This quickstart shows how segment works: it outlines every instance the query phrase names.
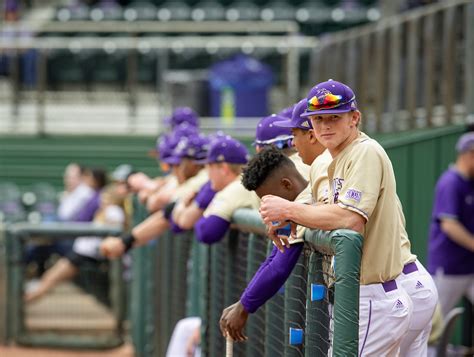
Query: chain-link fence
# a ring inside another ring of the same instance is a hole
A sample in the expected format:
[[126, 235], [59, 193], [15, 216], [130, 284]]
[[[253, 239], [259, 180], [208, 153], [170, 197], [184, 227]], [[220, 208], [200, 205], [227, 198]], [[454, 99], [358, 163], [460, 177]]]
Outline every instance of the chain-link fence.
[[[144, 278], [155, 282], [149, 308], [154, 308], [155, 318], [141, 325], [132, 324], [133, 331], [141, 330], [141, 346], [153, 346], [149, 351], [137, 350], [138, 356], [164, 356], [173, 330], [177, 322], [184, 317], [201, 316], [201, 347], [203, 356], [221, 356], [225, 354], [225, 340], [220, 333], [219, 322], [223, 309], [237, 301], [272, 246], [265, 237], [260, 217], [255, 210], [238, 210], [234, 216], [234, 227], [223, 240], [210, 246], [198, 243], [190, 232], [174, 235], [169, 232], [158, 238], [157, 245], [139, 249], [156, 249], [156, 255], [142, 256], [133, 265], [143, 267], [146, 259], [156, 259], [154, 277], [150, 276], [150, 272], [136, 277], [132, 284], [145, 284]], [[359, 271], [362, 237], [352, 231], [321, 232], [316, 231], [307, 233], [307, 240], [301, 256], [285, 286], [263, 307], [249, 317], [246, 327], [248, 339], [245, 343], [234, 344], [234, 356], [330, 356], [346, 356], [358, 353], [358, 311]], [[156, 334], [147, 334], [152, 329]]]

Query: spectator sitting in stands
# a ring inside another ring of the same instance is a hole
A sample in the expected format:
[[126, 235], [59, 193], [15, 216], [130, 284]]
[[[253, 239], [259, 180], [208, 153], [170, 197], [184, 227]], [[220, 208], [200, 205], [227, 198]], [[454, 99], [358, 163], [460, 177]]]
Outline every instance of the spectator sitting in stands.
[[208, 180], [207, 170], [204, 169], [202, 163], [196, 162], [196, 160], [201, 160], [206, 157], [208, 145], [208, 139], [202, 135], [199, 135], [188, 138], [183, 136], [170, 158], [170, 162], [179, 166], [179, 174], [186, 180], [178, 186], [171, 198], [171, 203], [164, 209], [155, 212], [138, 225], [133, 228], [131, 234], [121, 238], [117, 237], [109, 237], [104, 240], [101, 246], [101, 253], [108, 258], [116, 258], [121, 256], [133, 246], [141, 246], [160, 235], [170, 228], [170, 221], [172, 209], [175, 201], [199, 191]]
[[63, 178], [65, 190], [61, 196], [58, 208], [58, 216], [61, 221], [72, 221], [74, 217], [85, 205], [92, 196], [94, 191], [89, 186], [84, 183], [84, 173], [85, 169], [76, 163], [71, 163], [66, 167]]
[[[81, 264], [87, 261], [97, 263], [101, 258], [98, 253], [102, 238], [96, 237], [79, 237], [75, 239], [71, 252], [64, 257], [59, 259], [50, 269], [48, 269], [42, 277], [37, 287], [25, 294], [25, 301], [28, 302], [34, 301], [44, 295], [64, 280], [69, 280], [73, 278], [78, 274]], [[94, 223], [102, 224], [123, 226], [125, 222], [125, 216], [123, 208], [123, 197], [117, 194], [117, 186], [112, 185], [102, 192], [100, 196], [100, 206], [94, 217]]]
[[83, 178], [84, 186], [87, 186], [83, 189], [88, 191], [87, 197], [88, 197], [81, 209], [75, 214], [71, 217], [70, 221], [81, 222], [89, 222], [93, 220], [95, 214], [99, 207], [100, 199], [100, 193], [107, 183], [107, 179], [105, 170], [98, 168], [88, 168], [84, 170]]
[[129, 177], [133, 174], [133, 169], [131, 165], [127, 164], [121, 164], [112, 172], [111, 177], [113, 183], [116, 188], [115, 193], [118, 197], [123, 199], [123, 204], [125, 215], [125, 219], [124, 230], [128, 229], [132, 220], [133, 214], [133, 207], [132, 196], [131, 192], [130, 187], [127, 182]]

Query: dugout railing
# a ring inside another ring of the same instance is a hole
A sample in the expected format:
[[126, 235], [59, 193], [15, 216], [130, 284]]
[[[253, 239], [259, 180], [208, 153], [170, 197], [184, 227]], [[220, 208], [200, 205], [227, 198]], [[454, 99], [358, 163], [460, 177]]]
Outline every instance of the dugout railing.
[[474, 49], [474, 2], [470, 0], [437, 1], [431, 5], [412, 10], [396, 16], [384, 18], [376, 23], [357, 27], [325, 36], [312, 51], [310, 69], [310, 84], [333, 78], [348, 84], [357, 94], [357, 103], [364, 116], [361, 123], [365, 132], [390, 132], [460, 123], [474, 120]]
[[24, 298], [28, 280], [26, 257], [27, 250], [47, 247], [59, 242], [66, 242], [78, 237], [102, 237], [121, 234], [121, 229], [116, 227], [85, 223], [42, 223], [38, 224], [22, 223], [14, 223], [3, 227], [1, 234], [4, 238], [0, 243], [5, 258], [0, 269], [5, 271], [2, 289], [5, 293], [2, 305], [5, 304], [3, 320], [0, 324], [0, 333], [3, 329], [3, 342], [34, 346], [86, 349], [98, 349], [115, 347], [123, 343], [123, 323], [125, 319], [125, 286], [121, 261], [101, 262], [97, 264], [89, 263], [81, 264], [74, 282], [65, 287], [57, 287], [36, 301], [27, 303]]
[[[184, 317], [197, 316], [202, 317], [201, 336], [201, 345], [203, 356], [223, 356], [225, 352], [225, 341], [219, 329], [219, 320], [223, 309], [237, 301], [247, 284], [271, 250], [272, 246], [266, 237], [263, 224], [257, 211], [242, 209], [234, 213], [232, 229], [221, 242], [211, 245], [201, 244], [194, 239], [192, 232], [177, 234], [166, 233], [149, 246], [134, 250], [134, 269], [131, 288], [133, 294], [131, 324], [136, 356], [164, 356], [173, 330], [177, 322]], [[358, 326], [359, 272], [363, 238], [355, 232], [342, 230], [332, 232], [308, 231], [303, 252], [294, 270], [284, 287], [256, 313], [250, 315], [246, 328], [247, 342], [234, 344], [234, 356], [328, 356], [356, 356], [358, 351]], [[146, 217], [145, 211], [139, 206], [134, 218], [139, 221]]]

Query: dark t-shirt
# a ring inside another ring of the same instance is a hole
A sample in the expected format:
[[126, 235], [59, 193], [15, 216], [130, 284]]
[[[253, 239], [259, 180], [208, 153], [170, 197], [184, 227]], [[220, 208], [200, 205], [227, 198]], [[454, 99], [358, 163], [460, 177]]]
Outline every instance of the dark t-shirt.
[[428, 251], [429, 257], [428, 269], [431, 274], [435, 274], [436, 270], [441, 269], [448, 275], [461, 275], [474, 273], [474, 253], [468, 250], [451, 240], [441, 229], [441, 219], [446, 218], [450, 218], [455, 219], [459, 222], [470, 232], [474, 235], [474, 180], [469, 180], [461, 175], [456, 169], [450, 168], [439, 179], [436, 186], [434, 202], [431, 220], [429, 244]]

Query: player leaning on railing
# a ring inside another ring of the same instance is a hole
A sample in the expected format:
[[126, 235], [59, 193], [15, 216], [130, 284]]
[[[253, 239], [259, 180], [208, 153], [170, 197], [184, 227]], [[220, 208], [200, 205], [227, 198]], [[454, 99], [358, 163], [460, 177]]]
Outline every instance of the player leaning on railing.
[[432, 279], [410, 250], [410, 244], [405, 228], [405, 220], [396, 190], [395, 177], [391, 163], [383, 148], [374, 140], [359, 131], [361, 114], [357, 109], [354, 92], [347, 86], [337, 81], [328, 80], [313, 87], [307, 96], [308, 108], [303, 115], [311, 119], [315, 135], [319, 142], [327, 148], [333, 159], [327, 170], [329, 182], [329, 203], [325, 205], [304, 205], [272, 195], [263, 197], [260, 212], [272, 239], [281, 250], [290, 245], [276, 235], [276, 230], [282, 227], [271, 225], [275, 221], [287, 221], [314, 229], [329, 230], [346, 228], [362, 233], [364, 240], [361, 268], [360, 287], [359, 354], [369, 356], [395, 356], [400, 353], [405, 356], [427, 356], [427, 341], [431, 320], [437, 300], [437, 293]]
[[[312, 191], [318, 202], [323, 203], [326, 199], [327, 181], [322, 174], [316, 184], [311, 186], [301, 174], [294, 161], [287, 157], [282, 150], [278, 150], [275, 146], [268, 146], [258, 153], [245, 169], [242, 181], [246, 189], [255, 191], [259, 197], [271, 194], [293, 201], [309, 204], [313, 202]], [[303, 246], [301, 238], [292, 240], [288, 252], [281, 252], [275, 247], [270, 255], [261, 266], [248, 285], [240, 300], [224, 310], [220, 322], [222, 332], [236, 341], [247, 339], [243, 332], [249, 313], [253, 313], [277, 292], [284, 283], [295, 266]], [[293, 137], [292, 144], [296, 149], [304, 164], [309, 165], [326, 149], [315, 139], [310, 122], [307, 118], [302, 118], [301, 114], [306, 110], [306, 99], [299, 102], [294, 108], [291, 119], [274, 122], [276, 126], [285, 127], [291, 129]], [[319, 172], [324, 172], [328, 164], [327, 159], [318, 166]], [[316, 170], [312, 164], [309, 176]], [[298, 233], [300, 238], [304, 231]]]

